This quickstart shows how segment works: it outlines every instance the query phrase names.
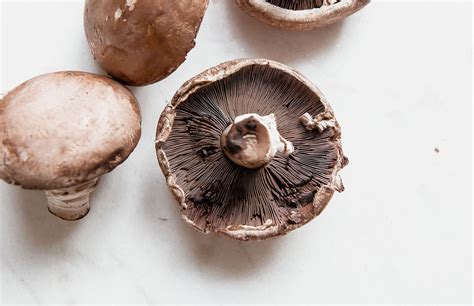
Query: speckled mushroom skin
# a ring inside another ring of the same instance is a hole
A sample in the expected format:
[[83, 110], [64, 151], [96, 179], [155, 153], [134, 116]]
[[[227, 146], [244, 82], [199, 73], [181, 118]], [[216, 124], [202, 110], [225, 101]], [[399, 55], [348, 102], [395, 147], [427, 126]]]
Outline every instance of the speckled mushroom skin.
[[[188, 206], [186, 202], [186, 195], [182, 188], [177, 184], [175, 175], [171, 170], [170, 164], [165, 152], [162, 147], [172, 132], [173, 124], [176, 113], [176, 108], [194, 92], [200, 88], [216, 81], [224, 78], [249, 65], [265, 65], [282, 70], [291, 75], [307, 86], [320, 97], [320, 101], [324, 106], [324, 110], [314, 120], [335, 131], [335, 136], [332, 141], [337, 149], [337, 155], [330, 182], [320, 188], [313, 198], [312, 205], [307, 205], [292, 212], [291, 221], [277, 226], [270, 220], [259, 226], [251, 226], [243, 224], [233, 224], [215, 231], [239, 240], [261, 240], [280, 236], [305, 224], [320, 214], [331, 198], [335, 190], [342, 192], [344, 188], [338, 173], [349, 161], [343, 154], [340, 139], [340, 127], [334, 116], [332, 109], [319, 89], [298, 72], [280, 63], [265, 59], [239, 59], [226, 62], [205, 71], [186, 82], [175, 94], [170, 104], [165, 108], [160, 117], [157, 127], [155, 144], [159, 164], [165, 176], [168, 186], [179, 204], [183, 219], [198, 231], [208, 233], [210, 229], [199, 227], [188, 216]], [[324, 121], [330, 121], [331, 125], [324, 125]]]
[[85, 33], [94, 57], [104, 70], [113, 77], [128, 85], [139, 86], [154, 83], [168, 76], [185, 60], [187, 54], [194, 46], [197, 33], [208, 4], [208, 0], [182, 0], [176, 1], [160, 0], [85, 0], [84, 23]]
[[112, 170], [126, 159], [138, 143], [141, 134], [140, 113], [137, 101], [127, 88], [108, 77], [83, 72], [65, 71], [38, 76], [25, 82], [6, 94], [0, 101], [0, 178], [9, 183], [20, 185], [24, 188], [46, 190], [66, 188], [89, 181]]
[[291, 31], [307, 31], [325, 26], [339, 21], [345, 18], [361, 9], [371, 1], [369, 0], [342, 0], [338, 3], [330, 4], [333, 1], [324, 1], [324, 5], [319, 8], [297, 11], [281, 8], [271, 4], [264, 0], [235, 0], [238, 6], [252, 16], [272, 26]]

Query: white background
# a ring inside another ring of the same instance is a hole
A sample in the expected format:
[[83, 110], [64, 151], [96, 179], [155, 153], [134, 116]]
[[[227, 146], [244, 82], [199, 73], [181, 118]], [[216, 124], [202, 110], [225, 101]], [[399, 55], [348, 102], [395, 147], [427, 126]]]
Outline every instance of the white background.
[[[1, 302], [83, 303], [118, 302], [254, 302], [397, 303], [471, 302], [471, 141], [471, 4], [455, 2], [374, 2], [342, 23], [308, 33], [289, 33], [269, 27], [247, 16], [231, 0], [212, 0], [197, 39], [197, 44], [181, 67], [165, 80], [150, 86], [132, 89], [140, 102], [143, 119], [143, 134], [138, 147], [125, 163], [103, 178], [92, 198], [92, 211], [80, 222], [64, 222], [48, 213], [44, 194], [0, 183], [0, 253]], [[347, 191], [336, 195], [321, 216], [302, 228], [282, 238], [256, 243], [245, 243], [214, 235], [201, 235], [181, 221], [177, 206], [168, 191], [154, 153], [155, 127], [161, 110], [184, 81], [205, 69], [227, 60], [242, 57], [264, 57], [282, 62], [299, 70], [321, 89], [332, 105], [343, 130], [343, 147], [351, 163], [341, 172]], [[1, 21], [1, 91], [6, 91], [35, 75], [60, 70], [101, 71], [92, 59], [83, 33], [82, 2], [11, 2], [3, 2]]]

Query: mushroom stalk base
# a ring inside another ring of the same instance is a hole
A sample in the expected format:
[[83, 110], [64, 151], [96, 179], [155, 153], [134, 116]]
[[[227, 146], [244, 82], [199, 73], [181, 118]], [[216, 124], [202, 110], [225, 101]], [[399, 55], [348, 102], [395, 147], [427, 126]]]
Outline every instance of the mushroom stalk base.
[[54, 215], [65, 220], [72, 221], [80, 219], [86, 215], [90, 209], [90, 202], [89, 204], [90, 195], [95, 189], [98, 183], [98, 177], [78, 185], [61, 189], [45, 191], [47, 198], [49, 211]]

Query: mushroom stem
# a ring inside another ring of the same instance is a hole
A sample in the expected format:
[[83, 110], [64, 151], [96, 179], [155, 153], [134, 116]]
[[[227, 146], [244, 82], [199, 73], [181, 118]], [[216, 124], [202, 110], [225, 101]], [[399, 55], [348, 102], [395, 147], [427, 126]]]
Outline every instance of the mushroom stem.
[[234, 119], [234, 123], [228, 126], [221, 135], [221, 146], [226, 156], [232, 161], [238, 165], [246, 168], [253, 169], [261, 167], [269, 163], [276, 153], [281, 153], [288, 157], [294, 150], [292, 143], [282, 137], [277, 130], [277, 125], [275, 115], [271, 114], [263, 116], [253, 113], [238, 116]]
[[317, 128], [319, 132], [323, 132], [326, 128], [335, 126], [336, 122], [334, 118], [328, 118], [327, 119], [326, 114], [319, 115], [315, 118], [314, 118], [308, 113], [304, 113], [300, 118], [301, 123], [304, 125], [307, 130], [313, 130]]
[[66, 188], [45, 191], [47, 198], [49, 211], [54, 215], [62, 219], [70, 221], [78, 220], [85, 216], [89, 212], [90, 206], [89, 201], [90, 195], [95, 189], [98, 182], [98, 177], [81, 184]]

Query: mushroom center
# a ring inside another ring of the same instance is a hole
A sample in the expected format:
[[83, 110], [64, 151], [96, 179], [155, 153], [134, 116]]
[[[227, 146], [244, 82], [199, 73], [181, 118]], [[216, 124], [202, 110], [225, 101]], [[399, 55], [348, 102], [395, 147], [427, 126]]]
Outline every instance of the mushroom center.
[[341, 0], [267, 0], [267, 2], [273, 5], [280, 7], [284, 9], [295, 10], [306, 10], [310, 9], [319, 8], [324, 5], [329, 5], [334, 4], [340, 1]]
[[279, 134], [274, 114], [263, 116], [253, 113], [236, 116], [234, 122], [225, 129], [221, 136], [221, 146], [226, 156], [237, 165], [251, 169], [259, 168], [269, 163], [277, 153], [281, 153], [287, 156], [293, 152], [293, 145]]

